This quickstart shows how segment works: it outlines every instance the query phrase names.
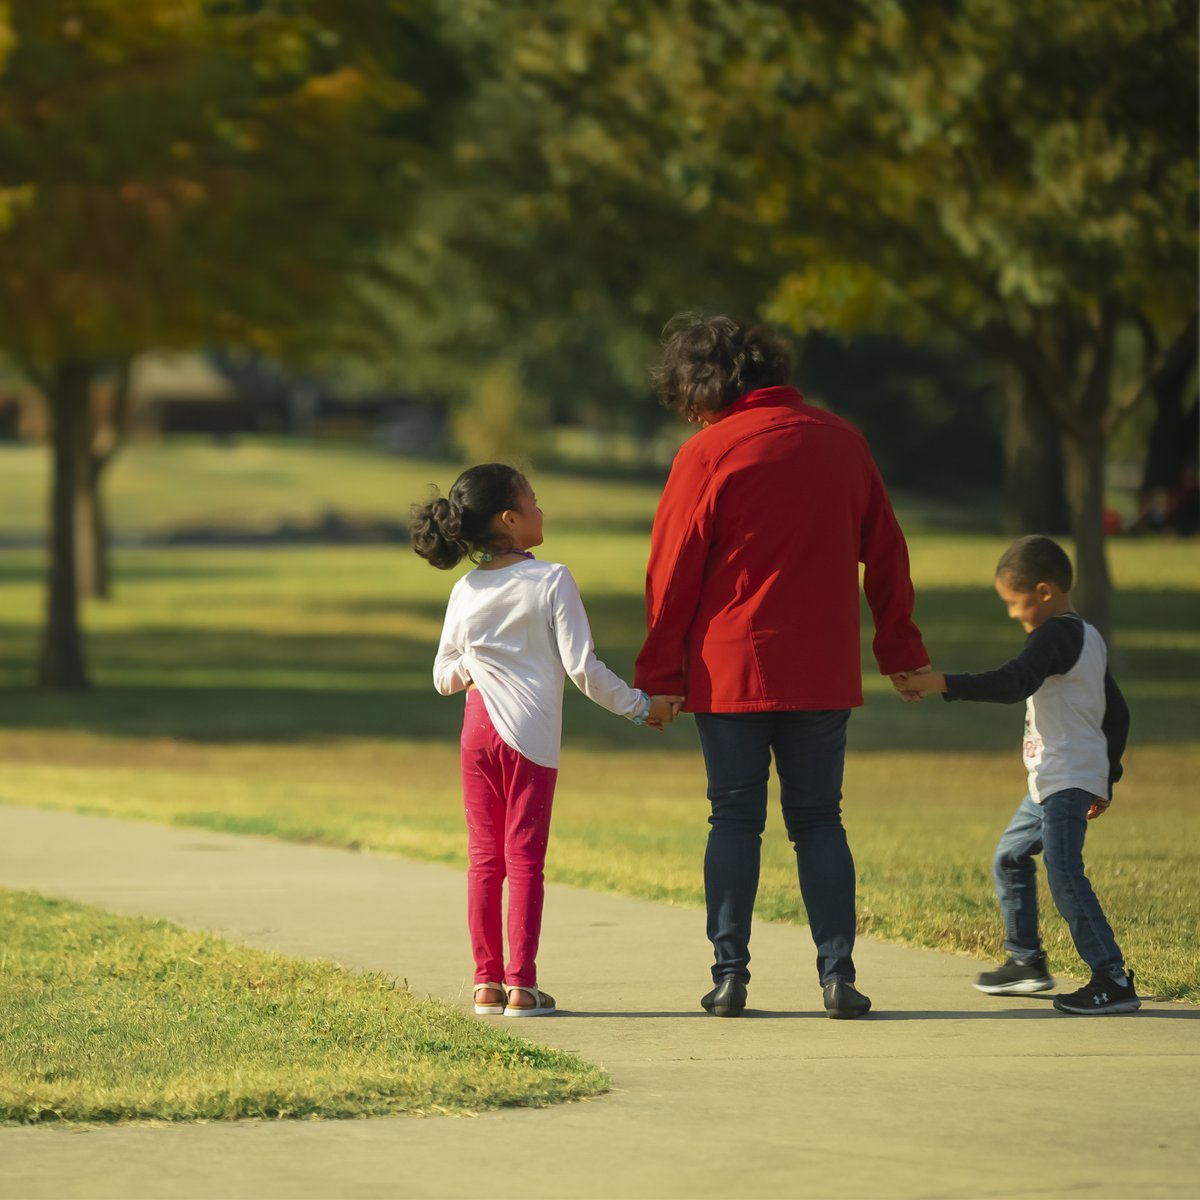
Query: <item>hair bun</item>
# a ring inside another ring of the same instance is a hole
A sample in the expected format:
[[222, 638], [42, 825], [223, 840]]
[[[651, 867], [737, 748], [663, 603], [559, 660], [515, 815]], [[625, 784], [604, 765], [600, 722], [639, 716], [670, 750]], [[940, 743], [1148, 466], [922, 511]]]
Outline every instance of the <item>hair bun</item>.
[[461, 508], [448, 498], [439, 497], [432, 502], [431, 509], [431, 516], [439, 530], [446, 539], [452, 541], [458, 541], [461, 536], [462, 513]]
[[515, 468], [495, 463], [480, 465], [466, 469], [453, 484], [447, 496], [434, 496], [423, 505], [413, 505], [411, 526], [413, 550], [436, 567], [446, 569], [456, 565], [464, 556], [473, 558], [481, 552], [504, 552], [509, 540], [491, 528], [494, 516], [517, 505], [523, 488], [528, 490], [528, 483]]

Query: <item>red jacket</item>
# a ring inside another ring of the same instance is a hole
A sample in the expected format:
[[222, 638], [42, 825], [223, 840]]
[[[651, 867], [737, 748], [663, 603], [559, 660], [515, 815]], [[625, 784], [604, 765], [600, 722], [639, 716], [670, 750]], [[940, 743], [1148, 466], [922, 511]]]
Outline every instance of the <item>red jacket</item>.
[[863, 585], [875, 622], [874, 654], [884, 675], [915, 668], [930, 662], [912, 616], [914, 598], [906, 544], [864, 437], [844, 420], [805, 404], [798, 390], [774, 386], [742, 396], [718, 421], [686, 441], [675, 459], [655, 517], [647, 575], [647, 636], [636, 665], [635, 685], [652, 694], [685, 694], [687, 710], [702, 712], [841, 709], [862, 705], [858, 563], [865, 563]]

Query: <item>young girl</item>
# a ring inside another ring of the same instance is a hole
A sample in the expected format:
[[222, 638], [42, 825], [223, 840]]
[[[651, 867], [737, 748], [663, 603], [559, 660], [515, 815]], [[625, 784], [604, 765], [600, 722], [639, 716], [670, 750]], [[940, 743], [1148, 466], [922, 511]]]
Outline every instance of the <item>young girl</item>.
[[[554, 998], [539, 989], [536, 966], [544, 895], [543, 872], [559, 758], [563, 683], [566, 674], [589, 699], [635, 723], [660, 727], [674, 719], [683, 696], [650, 696], [627, 685], [596, 658], [588, 620], [576, 585], [566, 566], [536, 560], [530, 550], [542, 543], [543, 516], [528, 481], [515, 469], [496, 463], [469, 468], [456, 481], [447, 496], [413, 508], [412, 539], [415, 552], [436, 567], [450, 570], [466, 557], [477, 564], [452, 589], [433, 673], [436, 690], [443, 695], [468, 690], [460, 749], [468, 838], [468, 922], [475, 964], [475, 1013], [522, 1017], [554, 1014]], [[508, 877], [507, 923], [509, 958], [505, 967], [502, 934], [502, 886]]]

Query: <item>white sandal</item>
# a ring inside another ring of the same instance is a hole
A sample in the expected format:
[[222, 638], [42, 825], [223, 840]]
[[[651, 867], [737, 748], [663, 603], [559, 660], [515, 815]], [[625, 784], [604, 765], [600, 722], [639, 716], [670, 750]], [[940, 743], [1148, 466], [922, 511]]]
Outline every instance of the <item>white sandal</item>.
[[505, 1012], [506, 1002], [483, 1004], [478, 1002], [479, 992], [486, 990], [492, 990], [507, 998], [507, 991], [502, 983], [484, 983], [475, 984], [473, 992], [474, 1010], [477, 1015], [501, 1015]]
[[503, 1016], [519, 1018], [552, 1015], [557, 1012], [554, 998], [535, 987], [515, 986], [510, 986], [505, 989], [511, 1002], [512, 993], [520, 991], [527, 994], [533, 998], [534, 1002], [533, 1006], [513, 1006], [510, 1001], [503, 1010]]

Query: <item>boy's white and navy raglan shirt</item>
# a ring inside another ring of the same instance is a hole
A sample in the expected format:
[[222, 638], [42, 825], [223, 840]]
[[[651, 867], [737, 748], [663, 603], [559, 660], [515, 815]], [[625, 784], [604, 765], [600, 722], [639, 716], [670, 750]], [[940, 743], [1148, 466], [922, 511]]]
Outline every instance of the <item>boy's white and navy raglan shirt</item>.
[[499, 569], [467, 571], [452, 588], [433, 672], [435, 688], [446, 696], [476, 684], [498, 735], [504, 743], [539, 765], [555, 768], [559, 765], [564, 678], [569, 677], [590, 700], [618, 715], [641, 722], [649, 709], [648, 696], [628, 685], [597, 658], [587, 615], [574, 579], [565, 565], [537, 560], [523, 560]]
[[1013, 703], [1027, 701], [1023, 756], [1028, 775], [1030, 797], [1039, 804], [1058, 791], [1074, 787], [1111, 800], [1113, 784], [1122, 777], [1121, 759], [1128, 737], [1129, 713], [1124, 698], [1108, 670], [1106, 644], [1097, 630], [1073, 612], [1050, 618], [1030, 633], [1020, 655], [996, 670], [977, 674], [947, 674], [944, 699]]

